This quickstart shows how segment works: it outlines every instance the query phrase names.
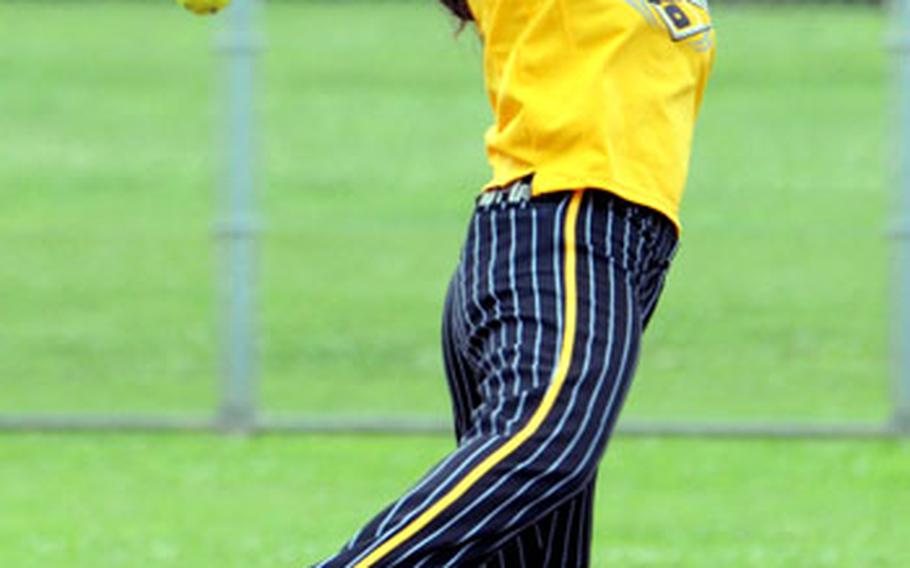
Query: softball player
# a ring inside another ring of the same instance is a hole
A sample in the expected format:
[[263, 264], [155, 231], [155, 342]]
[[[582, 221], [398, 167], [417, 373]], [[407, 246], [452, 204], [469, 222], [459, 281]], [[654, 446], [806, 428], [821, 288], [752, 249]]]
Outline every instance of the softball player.
[[693, 128], [714, 56], [714, 38], [708, 6], [701, 0], [441, 0], [463, 22], [474, 22], [483, 41], [486, 81], [496, 120], [485, 138], [494, 178], [478, 199], [459, 264], [449, 287], [443, 322], [443, 350], [453, 405], [458, 446], [414, 487], [365, 526], [337, 555], [320, 567], [588, 567], [597, 469], [635, 371], [641, 335], [656, 305], [677, 242], [678, 208], [687, 172]]

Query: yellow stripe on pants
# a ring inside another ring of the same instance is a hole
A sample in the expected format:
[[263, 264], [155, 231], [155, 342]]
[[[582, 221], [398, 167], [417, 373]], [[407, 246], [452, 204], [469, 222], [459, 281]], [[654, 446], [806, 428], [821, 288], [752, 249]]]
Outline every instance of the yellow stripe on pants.
[[577, 191], [571, 196], [564, 223], [564, 252], [565, 323], [559, 360], [550, 384], [540, 405], [526, 425], [503, 445], [474, 468], [450, 490], [424, 512], [387, 540], [361, 561], [355, 564], [355, 568], [369, 568], [402, 545], [430, 523], [468, 491], [480, 479], [507, 458], [536, 433], [554, 406], [568, 375], [572, 359], [577, 324], [576, 241], [577, 218], [584, 191]]

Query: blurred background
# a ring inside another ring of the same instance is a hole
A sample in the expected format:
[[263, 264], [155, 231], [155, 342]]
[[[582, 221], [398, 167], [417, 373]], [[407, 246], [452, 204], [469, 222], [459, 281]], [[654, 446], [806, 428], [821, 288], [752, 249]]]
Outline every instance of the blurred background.
[[[0, 1], [0, 416], [0, 562], [1, 566], [298, 566], [326, 555], [453, 445], [446, 435], [396, 436], [411, 425], [428, 434], [445, 428], [450, 414], [437, 337], [444, 290], [459, 254], [473, 197], [488, 177], [482, 135], [490, 119], [480, 66], [481, 45], [470, 29], [456, 38], [454, 24], [433, 1], [270, 1], [260, 13], [262, 45], [256, 84], [256, 226], [261, 227], [260, 258], [251, 272], [256, 294], [252, 404], [266, 423], [339, 430], [331, 435], [267, 435], [251, 438], [101, 430], [37, 434], [51, 425], [145, 424], [200, 429], [225, 425], [219, 331], [229, 325], [217, 292], [223, 269], [216, 244], [227, 172], [223, 141], [230, 137], [224, 57], [217, 57], [233, 8], [214, 18], [195, 18], [170, 1]], [[874, 3], [717, 2], [713, 5], [720, 55], [699, 126], [683, 217], [686, 232], [662, 304], [646, 338], [641, 368], [623, 419], [630, 425], [671, 424], [725, 431], [738, 427], [870, 434], [885, 432], [899, 402], [891, 365], [888, 225], [896, 218], [896, 107], [910, 104], [892, 91], [886, 38], [900, 29], [888, 7]], [[621, 437], [605, 463], [595, 546], [597, 566], [905, 566], [910, 549], [898, 519], [910, 506], [910, 447], [901, 441]], [[387, 432], [365, 437], [347, 423]], [[236, 430], [252, 427], [234, 415]]]

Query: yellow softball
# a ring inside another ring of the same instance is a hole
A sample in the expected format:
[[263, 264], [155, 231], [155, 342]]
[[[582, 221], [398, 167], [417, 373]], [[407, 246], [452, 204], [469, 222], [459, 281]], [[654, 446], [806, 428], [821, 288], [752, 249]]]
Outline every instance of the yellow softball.
[[176, 0], [178, 4], [198, 15], [210, 15], [218, 12], [229, 4], [231, 0]]

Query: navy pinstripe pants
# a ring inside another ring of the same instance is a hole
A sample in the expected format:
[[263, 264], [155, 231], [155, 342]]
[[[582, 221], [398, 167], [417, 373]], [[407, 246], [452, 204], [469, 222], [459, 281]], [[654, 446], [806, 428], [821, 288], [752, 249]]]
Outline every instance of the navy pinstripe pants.
[[634, 374], [641, 335], [655, 307], [676, 245], [675, 227], [661, 215], [600, 191], [576, 191], [518, 200], [502, 199], [475, 209], [460, 262], [448, 291], [443, 327], [443, 345], [459, 446], [407, 493], [364, 527], [339, 554], [323, 563], [324, 567], [588, 567], [596, 470]]

